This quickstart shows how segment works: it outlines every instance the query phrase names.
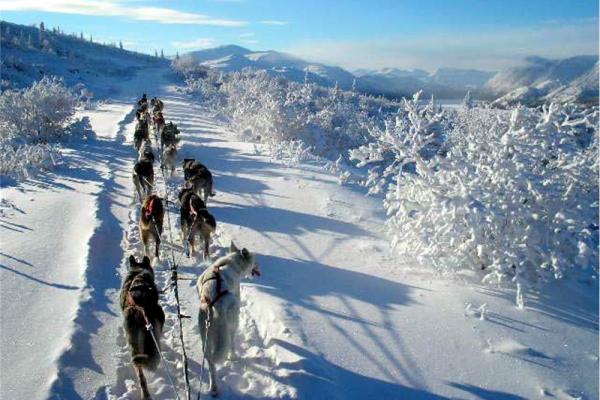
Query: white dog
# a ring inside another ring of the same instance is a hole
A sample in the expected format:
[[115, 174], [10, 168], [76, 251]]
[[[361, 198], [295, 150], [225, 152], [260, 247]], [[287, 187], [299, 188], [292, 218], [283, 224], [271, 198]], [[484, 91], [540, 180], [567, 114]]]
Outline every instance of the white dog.
[[170, 172], [170, 176], [173, 176], [175, 171], [176, 165], [177, 149], [175, 144], [170, 144], [164, 148], [163, 153], [163, 163], [166, 170]]
[[210, 374], [210, 390], [212, 396], [217, 396], [218, 390], [216, 380], [216, 364], [222, 363], [227, 357], [234, 358], [234, 337], [239, 325], [240, 299], [240, 282], [243, 277], [260, 275], [260, 271], [256, 263], [254, 255], [244, 248], [240, 251], [232, 241], [230, 248], [230, 254], [220, 258], [200, 276], [197, 285], [201, 303], [199, 313], [199, 326]]

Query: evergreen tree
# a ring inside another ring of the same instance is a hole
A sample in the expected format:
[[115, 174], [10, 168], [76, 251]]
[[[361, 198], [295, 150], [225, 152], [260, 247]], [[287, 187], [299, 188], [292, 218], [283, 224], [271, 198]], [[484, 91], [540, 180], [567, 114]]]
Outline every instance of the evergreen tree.
[[155, 49], [154, 56], [154, 57], [158, 57], [157, 49], [156, 51]]
[[91, 34], [90, 35], [90, 40], [89, 38], [90, 43], [93, 43], [93, 38]]
[[80, 38], [83, 42], [84, 38], [83, 32], [80, 32]]
[[161, 49], [160, 56], [163, 60], [165, 58], [164, 54], [163, 49]]
[[123, 49], [123, 45], [121, 41], [119, 41], [119, 47], [122, 51]]
[[43, 41], [45, 32], [45, 26], [43, 22], [41, 22], [39, 27], [38, 36], [38, 40], [40, 44], [41, 45]]

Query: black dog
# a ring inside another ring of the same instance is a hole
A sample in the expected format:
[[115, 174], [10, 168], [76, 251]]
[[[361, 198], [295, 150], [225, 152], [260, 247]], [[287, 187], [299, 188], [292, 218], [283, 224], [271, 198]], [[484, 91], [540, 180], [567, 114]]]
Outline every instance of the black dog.
[[[137, 372], [144, 400], [150, 397], [146, 380], [142, 369], [155, 370], [160, 362], [160, 349], [156, 347], [159, 343], [166, 316], [158, 302], [158, 290], [154, 281], [154, 273], [148, 257], [144, 257], [140, 264], [132, 254], [129, 259], [130, 266], [129, 272], [123, 284], [120, 295], [120, 304], [124, 320], [124, 328], [131, 351], [133, 365]], [[147, 324], [151, 325], [152, 333], [156, 341], [152, 338], [150, 331], [146, 329]]]
[[139, 199], [140, 203], [143, 202], [144, 198], [152, 193], [152, 189], [154, 184], [154, 178], [153, 161], [146, 158], [143, 158], [135, 163], [133, 170], [133, 180]]
[[184, 159], [182, 164], [184, 173], [184, 178], [186, 182], [186, 186], [192, 189], [194, 193], [204, 201], [204, 203], [207, 203], [208, 197], [212, 197], [216, 194], [213, 191], [213, 178], [211, 173], [206, 166], [194, 159]]

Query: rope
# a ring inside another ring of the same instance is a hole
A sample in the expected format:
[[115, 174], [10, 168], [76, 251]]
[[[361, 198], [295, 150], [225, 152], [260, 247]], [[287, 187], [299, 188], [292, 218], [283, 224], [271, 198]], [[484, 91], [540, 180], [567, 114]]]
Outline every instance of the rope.
[[[168, 364], [165, 359], [160, 348], [157, 340], [152, 329], [152, 325], [148, 322], [147, 321], [146, 328], [149, 332], [158, 351], [162, 360], [164, 367], [177, 399], [179, 400], [180, 398], [173, 379], [169, 369]], [[145, 318], [145, 313], [144, 316]]]
[[201, 365], [200, 376], [200, 385], [198, 393], [197, 399], [200, 400], [203, 378], [204, 367], [205, 363], [206, 349], [206, 345], [208, 338], [208, 331], [210, 327], [211, 314], [210, 309], [209, 307], [207, 310], [207, 315], [206, 326], [205, 335], [202, 348], [202, 353], [203, 353]]
[[173, 289], [176, 302], [178, 325], [179, 323], [179, 336], [181, 343], [182, 351], [183, 367], [185, 384], [186, 388], [187, 400], [191, 400], [191, 391], [189, 379], [188, 364], [187, 354], [184, 341], [181, 308], [177, 280], [178, 282], [177, 273], [178, 265], [173, 248], [173, 240], [172, 227], [170, 217], [169, 207], [168, 188], [166, 182], [165, 166], [163, 165], [162, 154], [158, 148], [158, 138], [157, 131], [154, 130], [155, 141], [157, 145], [159, 163], [165, 191], [164, 197], [167, 217], [167, 224], [169, 228], [170, 251], [172, 260], [171, 261], [167, 259], [167, 262], [171, 271], [171, 283], [170, 285]]
[[127, 299], [128, 307], [134, 308], [141, 312], [145, 322], [145, 327], [150, 334], [152, 338], [156, 348], [165, 367], [166, 372], [172, 387], [177, 399], [179, 400], [180, 398], [173, 379], [169, 370], [168, 365], [163, 355], [158, 342], [155, 336], [153, 331], [153, 327], [149, 320], [145, 311], [143, 307], [135, 303], [135, 302], [129, 291]]

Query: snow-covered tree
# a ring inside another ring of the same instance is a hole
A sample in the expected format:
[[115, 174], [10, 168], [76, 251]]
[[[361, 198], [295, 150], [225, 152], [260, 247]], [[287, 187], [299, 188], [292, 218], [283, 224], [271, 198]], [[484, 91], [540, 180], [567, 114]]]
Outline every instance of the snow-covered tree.
[[163, 49], [161, 49], [160, 56], [161, 59], [164, 59], [165, 58], [164, 54]]
[[43, 41], [45, 37], [45, 26], [43, 22], [41, 22], [39, 27], [38, 34], [38, 42], [41, 44]]
[[22, 91], [4, 91], [0, 97], [0, 140], [5, 141], [9, 140], [21, 143], [27, 143], [50, 140], [54, 137], [61, 136], [64, 128], [75, 112], [76, 99], [72, 92], [65, 86], [62, 80], [54, 77], [44, 77], [29, 88]]
[[473, 108], [474, 104], [472, 99], [470, 90], [468, 90], [463, 100], [463, 107], [468, 108]]
[[[441, 119], [415, 103], [407, 102], [401, 113], [408, 112], [407, 120], [384, 130], [371, 130], [374, 141], [351, 152], [359, 166], [371, 166], [366, 183], [372, 193], [385, 192], [384, 205], [389, 216], [387, 224], [393, 247], [399, 252], [445, 271], [472, 269], [483, 272], [483, 280], [487, 282], [514, 281], [519, 289], [519, 299], [525, 285], [543, 282], [552, 277], [559, 278], [578, 266], [598, 274], [598, 209], [597, 110], [575, 111], [555, 106], [540, 111], [518, 108], [510, 112], [478, 108], [457, 110], [439, 137], [444, 141], [424, 152], [435, 136], [431, 127]], [[407, 161], [414, 162], [414, 167], [402, 168]], [[425, 133], [415, 137], [414, 132]]]

